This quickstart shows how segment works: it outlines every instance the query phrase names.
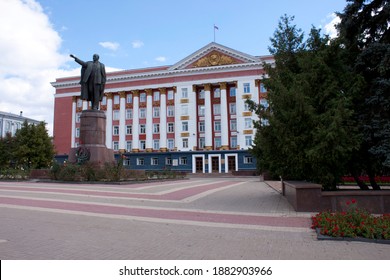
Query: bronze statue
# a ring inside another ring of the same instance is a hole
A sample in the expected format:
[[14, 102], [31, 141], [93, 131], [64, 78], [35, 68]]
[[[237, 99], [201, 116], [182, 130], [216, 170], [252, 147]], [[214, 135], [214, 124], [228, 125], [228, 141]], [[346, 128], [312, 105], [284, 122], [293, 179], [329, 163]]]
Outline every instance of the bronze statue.
[[72, 54], [71, 53], [70, 57], [74, 58], [76, 62], [82, 66], [81, 71], [81, 77], [80, 81], [81, 87], [81, 99], [91, 101], [91, 106], [93, 110], [99, 110], [99, 102], [102, 100], [106, 81], [106, 75], [105, 68], [104, 64], [99, 62], [99, 55], [94, 53], [93, 57], [93, 61], [89, 61], [85, 62], [79, 59]]

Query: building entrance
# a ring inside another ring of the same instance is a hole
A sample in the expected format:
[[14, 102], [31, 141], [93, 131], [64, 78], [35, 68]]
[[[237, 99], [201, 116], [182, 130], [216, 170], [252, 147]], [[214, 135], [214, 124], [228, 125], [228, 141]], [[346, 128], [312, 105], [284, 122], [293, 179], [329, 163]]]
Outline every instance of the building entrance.
[[201, 157], [196, 157], [195, 163], [196, 165], [196, 173], [203, 173], [203, 158]]
[[212, 164], [212, 173], [219, 173], [219, 158], [217, 157], [213, 157], [211, 158]]
[[236, 160], [235, 156], [228, 156], [228, 171], [231, 172], [236, 170]]

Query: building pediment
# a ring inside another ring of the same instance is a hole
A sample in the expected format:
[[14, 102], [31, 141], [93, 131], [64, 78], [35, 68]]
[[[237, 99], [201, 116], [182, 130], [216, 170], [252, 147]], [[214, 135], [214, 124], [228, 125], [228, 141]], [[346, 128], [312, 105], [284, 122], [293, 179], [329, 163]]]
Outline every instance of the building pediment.
[[210, 67], [237, 64], [256, 63], [261, 60], [257, 57], [252, 56], [235, 50], [213, 42], [185, 58], [169, 68], [169, 70], [179, 70], [197, 68]]

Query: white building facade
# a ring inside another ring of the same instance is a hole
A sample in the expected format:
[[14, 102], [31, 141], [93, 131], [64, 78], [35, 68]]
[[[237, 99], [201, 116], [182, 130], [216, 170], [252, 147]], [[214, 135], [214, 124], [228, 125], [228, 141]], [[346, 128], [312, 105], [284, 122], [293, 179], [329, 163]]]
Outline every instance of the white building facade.
[[[249, 98], [257, 103], [267, 104], [267, 93], [261, 81], [264, 74], [263, 63], [274, 63], [271, 56], [252, 56], [215, 43], [211, 43], [175, 64], [176, 65], [109, 73], [104, 96], [100, 109], [106, 112], [107, 121], [106, 134], [106, 146], [112, 149], [118, 154], [125, 154], [127, 159], [126, 164], [135, 169], [159, 169], [167, 167], [190, 172], [225, 172], [255, 169], [255, 162], [248, 152], [256, 132], [252, 123], [258, 117], [250, 111], [245, 101]], [[57, 80], [53, 85], [56, 89], [55, 101], [54, 142], [59, 155], [66, 155], [67, 151], [79, 145], [80, 115], [83, 110], [88, 108], [88, 103], [79, 98], [80, 93], [77, 76]]]

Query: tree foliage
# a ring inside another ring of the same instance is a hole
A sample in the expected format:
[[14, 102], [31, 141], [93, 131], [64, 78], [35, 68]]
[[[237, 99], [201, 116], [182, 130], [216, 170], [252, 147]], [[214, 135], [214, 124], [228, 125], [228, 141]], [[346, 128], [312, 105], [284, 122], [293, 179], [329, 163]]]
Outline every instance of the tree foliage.
[[358, 180], [358, 176], [365, 172], [370, 178], [371, 186], [375, 189], [380, 189], [375, 180], [375, 176], [390, 171], [390, 27], [390, 2], [386, 0], [375, 0], [371, 1], [357, 0], [350, 0], [343, 12], [337, 15], [342, 19], [338, 27], [339, 37], [336, 41], [339, 45], [343, 46], [346, 63], [354, 74], [364, 76], [365, 86], [353, 96], [353, 103], [355, 110], [355, 118], [362, 136], [362, 141], [359, 150], [355, 152], [350, 162], [350, 171], [357, 181], [362, 189], [369, 189], [364, 183]]
[[5, 138], [0, 139], [0, 151], [2, 155], [0, 162], [0, 167], [5, 168], [22, 168], [26, 169], [33, 168], [44, 168], [50, 166], [54, 157], [54, 147], [45, 127], [45, 123], [41, 122], [40, 124], [36, 125], [25, 122], [21, 129], [17, 130], [14, 137], [8, 134]]
[[252, 151], [257, 157], [260, 170], [267, 171], [291, 179], [304, 179], [320, 183], [327, 189], [333, 189], [345, 171], [346, 163], [354, 149], [358, 149], [359, 143], [358, 135], [352, 117], [353, 113], [351, 96], [352, 92], [358, 90], [362, 83], [361, 78], [346, 70], [342, 58], [342, 50], [336, 46], [328, 45], [329, 38], [321, 36], [319, 30], [312, 28], [307, 40], [303, 41], [303, 32], [292, 23], [294, 18], [286, 16], [282, 17], [271, 41], [272, 45], [269, 49], [275, 60], [275, 65], [264, 65], [269, 78], [263, 79], [269, 95], [270, 110], [266, 110], [261, 106], [249, 101], [251, 106], [259, 115], [261, 119], [267, 119], [269, 125], [263, 125], [261, 121], [256, 123], [257, 132]]

